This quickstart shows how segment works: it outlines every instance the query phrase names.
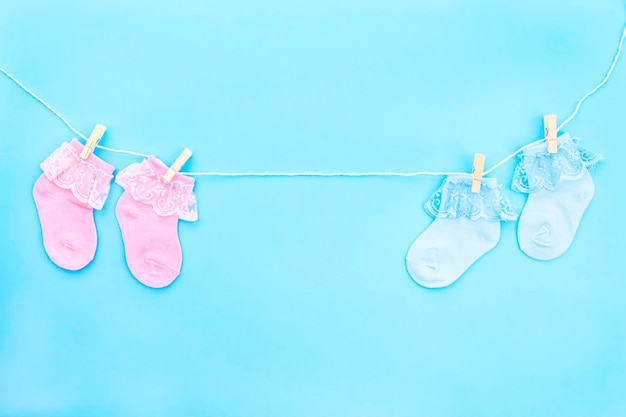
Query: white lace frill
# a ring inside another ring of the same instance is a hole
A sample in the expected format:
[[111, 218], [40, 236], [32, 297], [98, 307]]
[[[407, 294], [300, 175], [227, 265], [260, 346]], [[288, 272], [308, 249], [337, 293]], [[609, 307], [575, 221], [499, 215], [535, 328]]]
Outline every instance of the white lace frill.
[[448, 176], [439, 188], [425, 204], [425, 209], [431, 216], [439, 218], [453, 218], [466, 217], [472, 220], [484, 219], [490, 221], [513, 221], [517, 219], [518, 215], [495, 178], [483, 179], [480, 193], [471, 193], [471, 176]]
[[136, 201], [151, 205], [157, 214], [161, 216], [177, 215], [180, 219], [188, 221], [196, 221], [198, 217], [197, 212], [196, 200], [193, 190], [193, 179], [188, 183], [175, 177], [172, 181], [168, 182], [163, 179], [163, 173], [156, 172], [147, 159], [140, 163], [132, 164], [118, 173], [115, 180], [117, 184], [123, 187]]
[[545, 142], [529, 149], [519, 156], [520, 160], [515, 170], [512, 183], [513, 190], [525, 193], [532, 193], [544, 189], [555, 191], [563, 180], [575, 180], [583, 176], [586, 171], [592, 171], [602, 158], [600, 154], [591, 154], [566, 134], [558, 138], [558, 146], [557, 153], [553, 154], [548, 153]]
[[40, 166], [47, 178], [58, 186], [64, 189], [69, 189], [77, 200], [83, 203], [89, 204], [92, 208], [100, 210], [103, 206], [109, 193], [112, 173], [106, 172], [93, 164], [80, 158], [73, 147], [67, 143], [63, 143], [60, 148], [54, 151]]

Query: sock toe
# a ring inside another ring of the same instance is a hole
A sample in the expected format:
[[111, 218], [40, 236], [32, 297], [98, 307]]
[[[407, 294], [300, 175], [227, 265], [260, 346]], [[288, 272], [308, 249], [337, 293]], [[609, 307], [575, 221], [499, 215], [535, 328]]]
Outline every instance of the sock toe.
[[560, 256], [567, 251], [571, 243], [573, 235], [568, 224], [563, 217], [556, 214], [549, 216], [544, 213], [529, 212], [522, 216], [518, 225], [518, 241], [520, 250], [533, 259], [544, 261], [552, 260]]
[[65, 269], [75, 271], [83, 268], [89, 264], [93, 259], [95, 255], [96, 245], [92, 245], [81, 241], [82, 237], [71, 233], [63, 233], [51, 241], [44, 238], [44, 244], [47, 254], [54, 263]]
[[143, 284], [149, 287], [156, 288], [162, 288], [168, 286], [177, 278], [180, 273], [181, 262], [176, 262], [171, 253], [165, 253], [157, 251], [152, 251], [148, 250], [139, 256], [135, 256], [127, 260], [128, 265], [131, 272], [136, 279]]
[[407, 270], [412, 279], [418, 284], [424, 287], [431, 288], [437, 288], [449, 285], [447, 282], [442, 282], [440, 271], [440, 261], [439, 252], [434, 248], [433, 248], [415, 253], [406, 257], [406, 264]]

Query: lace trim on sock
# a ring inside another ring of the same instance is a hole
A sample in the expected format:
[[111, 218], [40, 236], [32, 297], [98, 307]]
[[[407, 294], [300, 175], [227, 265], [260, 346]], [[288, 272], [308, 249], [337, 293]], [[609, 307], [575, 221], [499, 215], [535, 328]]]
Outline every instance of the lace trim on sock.
[[589, 152], [567, 136], [564, 140], [560, 141], [556, 154], [549, 154], [547, 150], [534, 153], [525, 152], [519, 156], [520, 160], [515, 170], [512, 183], [512, 189], [524, 193], [533, 193], [543, 189], [555, 191], [563, 180], [575, 180], [581, 178], [586, 170], [591, 172], [602, 159], [601, 155]]
[[63, 189], [69, 189], [78, 201], [88, 204], [95, 209], [101, 210], [107, 198], [110, 188], [110, 183], [113, 176], [92, 164], [82, 159], [68, 143], [63, 143], [60, 148], [54, 151], [40, 166], [47, 178]]
[[466, 217], [471, 220], [484, 219], [490, 221], [514, 221], [519, 217], [510, 201], [502, 191], [502, 186], [493, 178], [483, 180], [480, 193], [471, 193], [471, 177], [447, 177], [439, 188], [425, 204], [425, 209], [431, 216], [439, 218], [453, 218]]
[[175, 180], [168, 182], [163, 179], [162, 175], [157, 174], [149, 164], [147, 160], [142, 161], [144, 162], [132, 164], [118, 173], [116, 177], [115, 181], [126, 190], [130, 192], [134, 200], [151, 205], [157, 214], [161, 216], [166, 216], [177, 215], [180, 219], [188, 221], [196, 221], [198, 217], [197, 212], [196, 199], [193, 191], [193, 184], [185, 184], [183, 181]]

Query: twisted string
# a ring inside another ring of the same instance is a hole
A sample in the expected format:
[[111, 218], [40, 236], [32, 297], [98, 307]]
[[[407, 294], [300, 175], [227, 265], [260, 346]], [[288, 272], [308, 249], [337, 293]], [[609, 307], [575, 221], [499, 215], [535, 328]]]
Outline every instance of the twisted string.
[[[472, 175], [466, 172], [448, 172], [444, 171], [438, 172], [434, 171], [400, 172], [229, 172], [207, 171], [199, 171], [195, 172], [181, 172], [187, 175], [192, 176], [235, 177], [406, 177], [429, 176]], [[583, 103], [608, 82], [619, 60], [626, 36], [626, 24], [622, 31], [616, 53], [608, 70], [602, 81], [579, 99], [571, 115], [567, 118], [557, 127], [557, 131], [561, 131], [566, 125], [572, 121], [579, 112]], [[31, 90], [5, 69], [0, 66], [0, 71], [20, 88], [50, 111], [81, 139], [87, 141], [88, 137], [79, 131], [55, 109], [43, 99]], [[488, 175], [506, 163], [518, 154], [531, 146], [544, 142], [547, 138], [543, 138], [522, 146], [488, 169], [484, 171], [483, 175]], [[147, 158], [149, 154], [122, 149], [118, 149], [97, 145], [97, 148], [106, 151]]]

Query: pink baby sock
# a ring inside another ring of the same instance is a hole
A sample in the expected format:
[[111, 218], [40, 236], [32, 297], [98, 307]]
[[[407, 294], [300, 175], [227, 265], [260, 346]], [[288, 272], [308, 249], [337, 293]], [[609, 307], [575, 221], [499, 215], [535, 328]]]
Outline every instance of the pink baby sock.
[[71, 143], [64, 143], [41, 164], [43, 173], [35, 183], [33, 193], [42, 229], [44, 247], [50, 259], [58, 266], [68, 270], [78, 270], [86, 266], [94, 257], [97, 244], [97, 237], [93, 214], [93, 209], [101, 209], [108, 195], [114, 167], [103, 161], [92, 153], [87, 160], [80, 159], [79, 155], [83, 146], [74, 138]]
[[193, 191], [194, 179], [177, 173], [171, 181], [164, 181], [163, 176], [169, 168], [152, 155], [143, 162], [131, 165], [117, 174], [116, 182], [125, 189], [117, 205], [116, 212], [124, 243], [127, 264], [134, 277], [144, 285], [155, 288], [161, 288], [171, 284], [179, 274], [182, 264], [182, 252], [178, 236], [178, 220], [197, 221], [196, 200]]

